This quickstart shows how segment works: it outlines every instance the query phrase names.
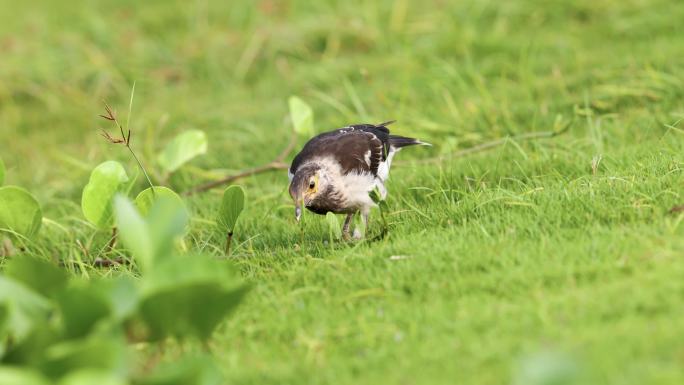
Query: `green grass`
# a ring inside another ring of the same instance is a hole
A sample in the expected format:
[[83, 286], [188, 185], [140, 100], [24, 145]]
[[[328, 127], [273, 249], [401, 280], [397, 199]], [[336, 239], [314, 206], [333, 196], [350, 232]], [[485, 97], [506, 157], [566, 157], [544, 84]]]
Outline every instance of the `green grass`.
[[[177, 132], [193, 127], [208, 132], [210, 152], [172, 176], [169, 185], [179, 191], [234, 171], [259, 165], [274, 158], [288, 141], [287, 98], [296, 93], [314, 107], [318, 131], [363, 121], [398, 120], [392, 130], [432, 142], [436, 146], [401, 152], [389, 183], [390, 235], [383, 241], [328, 245], [325, 218], [308, 215], [303, 242], [294, 220], [284, 171], [242, 179], [249, 200], [235, 237], [232, 256], [253, 288], [246, 301], [216, 335], [210, 346], [231, 384], [319, 383], [466, 384], [536, 383], [525, 377], [523, 368], [541, 358], [576, 364], [591, 383], [677, 384], [684, 383], [684, 214], [667, 214], [672, 206], [683, 203], [684, 127], [676, 125], [684, 116], [684, 6], [677, 0], [479, 1], [257, 1], [253, 2], [163, 1], [0, 2], [0, 155], [8, 167], [7, 182], [30, 189], [42, 203], [46, 218], [38, 240], [27, 245], [29, 252], [64, 262], [76, 275], [116, 274], [89, 266], [89, 261], [102, 255], [109, 236], [87, 225], [80, 211], [80, 194], [92, 167], [110, 158], [123, 161], [132, 175], [137, 168], [123, 149], [110, 145], [99, 136], [103, 98], [125, 116], [132, 83], [137, 82], [132, 115], [133, 146], [156, 175], [155, 155]], [[187, 247], [221, 255], [224, 237], [212, 230], [221, 195], [210, 191], [187, 199], [194, 216]], [[572, 124], [568, 132], [555, 138], [509, 143], [487, 153], [426, 164], [412, 161], [455, 151], [499, 137], [553, 129], [557, 116]]]

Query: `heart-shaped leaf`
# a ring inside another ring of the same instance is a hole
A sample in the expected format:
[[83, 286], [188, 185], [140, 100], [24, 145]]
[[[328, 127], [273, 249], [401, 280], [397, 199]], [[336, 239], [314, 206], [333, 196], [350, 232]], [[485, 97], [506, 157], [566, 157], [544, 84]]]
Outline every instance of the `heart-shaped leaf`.
[[6, 316], [5, 325], [5, 331], [11, 336], [13, 341], [20, 342], [31, 333], [34, 328], [42, 326], [46, 323], [51, 310], [51, 306], [47, 299], [15, 280], [5, 276], [0, 276], [0, 304], [4, 304], [9, 312]]
[[42, 372], [53, 379], [58, 379], [74, 371], [87, 369], [103, 371], [113, 373], [125, 373], [127, 366], [127, 349], [123, 339], [112, 336], [99, 336], [91, 338], [67, 341], [54, 344], [45, 350], [43, 359], [38, 364]]
[[337, 216], [331, 212], [327, 212], [326, 215], [326, 221], [328, 225], [331, 241], [334, 239], [340, 239], [342, 234], [339, 222]]
[[153, 188], [148, 188], [139, 193], [135, 199], [135, 204], [142, 215], [146, 217], [155, 201], [161, 198], [177, 202], [180, 206], [184, 207], [184, 204], [180, 196], [172, 190], [163, 186], [156, 186]]
[[93, 284], [89, 281], [90, 285], [76, 283], [71, 285], [57, 295], [57, 300], [62, 316], [62, 322], [64, 329], [64, 336], [69, 339], [85, 337], [91, 332], [98, 322], [108, 317], [111, 313], [108, 300], [98, 291], [93, 289]]
[[0, 366], [0, 384], [7, 385], [50, 385], [51, 383], [40, 373], [34, 370], [24, 367]]
[[224, 382], [219, 369], [211, 358], [206, 356], [197, 356], [184, 358], [177, 362], [161, 364], [152, 374], [136, 383], [139, 385], [220, 385]]
[[237, 221], [244, 207], [245, 199], [245, 193], [241, 186], [234, 185], [228, 187], [224, 192], [218, 218], [217, 222], [222, 231], [230, 233], [233, 232]]
[[207, 152], [208, 143], [206, 135], [202, 130], [188, 130], [178, 135], [170, 142], [158, 156], [158, 163], [169, 173], [174, 172], [184, 164], [197, 156]]
[[0, 186], [4, 183], [5, 173], [5, 166], [3, 161], [0, 157]]
[[237, 279], [230, 266], [226, 261], [219, 261], [207, 256], [198, 255], [189, 257], [175, 257], [159, 263], [144, 282], [143, 294], [139, 312], [143, 321], [147, 325], [151, 340], [160, 340], [170, 336], [180, 338], [195, 337], [207, 339], [216, 327], [238, 304], [247, 290]]
[[291, 96], [289, 99], [289, 109], [294, 131], [298, 134], [304, 136], [313, 136], [314, 132], [314, 117], [312, 108], [305, 102], [297, 96]]
[[9, 229], [19, 234], [29, 238], [36, 234], [40, 229], [42, 218], [42, 212], [39, 203], [30, 193], [23, 189], [15, 186], [8, 186], [4, 187], [0, 187], [0, 229]]
[[23, 284], [41, 294], [47, 297], [52, 297], [67, 284], [68, 277], [65, 271], [59, 268], [55, 265], [47, 261], [27, 256], [18, 256], [10, 260], [5, 267], [5, 275]]
[[112, 202], [114, 195], [124, 190], [129, 179], [122, 165], [115, 161], [106, 161], [95, 168], [91, 173], [89, 183], [84, 187], [83, 191], [81, 204], [83, 213], [87, 220], [96, 226], [101, 229], [106, 229], [111, 227], [113, 223], [112, 206]]

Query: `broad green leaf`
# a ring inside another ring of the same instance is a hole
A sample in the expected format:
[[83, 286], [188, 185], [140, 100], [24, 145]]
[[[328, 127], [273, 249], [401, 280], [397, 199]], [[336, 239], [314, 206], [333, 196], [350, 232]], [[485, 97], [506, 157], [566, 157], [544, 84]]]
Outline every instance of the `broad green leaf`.
[[113, 320], [118, 322], [128, 318], [133, 314], [137, 307], [139, 296], [137, 288], [132, 278], [126, 275], [118, 277], [100, 280], [93, 289], [97, 291], [108, 301], [112, 314]]
[[143, 216], [147, 216], [154, 202], [162, 197], [176, 202], [180, 205], [184, 207], [184, 204], [180, 196], [172, 190], [166, 187], [160, 186], [155, 186], [154, 189], [148, 188], [139, 193], [135, 199], [135, 203], [138, 209]]
[[112, 205], [113, 198], [116, 194], [125, 190], [129, 179], [122, 165], [115, 161], [107, 161], [97, 166], [91, 173], [89, 183], [83, 189], [81, 205], [83, 213], [87, 220], [99, 228], [104, 229], [110, 228], [113, 224]]
[[96, 285], [95, 281], [91, 281], [89, 285], [82, 283], [73, 284], [58, 294], [57, 300], [61, 313], [65, 336], [67, 338], [79, 338], [84, 337], [92, 331], [99, 321], [107, 318], [111, 313], [108, 300], [97, 290], [93, 290], [93, 285]]
[[341, 231], [340, 225], [337, 217], [334, 213], [330, 212], [326, 213], [326, 221], [328, 225], [329, 229], [330, 237], [333, 239], [340, 239], [342, 234]]
[[245, 199], [245, 193], [241, 186], [233, 185], [227, 188], [224, 192], [217, 222], [222, 231], [229, 232], [233, 232], [237, 221], [244, 207]]
[[179, 197], [159, 192], [166, 190], [155, 188], [155, 198], [140, 197], [146, 208], [147, 217], [143, 218], [127, 199], [120, 197], [115, 197], [115, 210], [117, 218], [117, 226], [123, 242], [132, 253], [143, 272], [149, 271], [153, 266], [155, 260], [171, 256], [175, 239], [184, 233], [188, 219], [188, 212]]
[[137, 382], [137, 385], [219, 385], [224, 383], [220, 371], [212, 359], [208, 356], [185, 357], [179, 361], [171, 363], [164, 363], [158, 366], [151, 375]]
[[43, 359], [38, 365], [43, 373], [53, 379], [60, 379], [64, 376], [74, 371], [87, 369], [104, 371], [104, 372], [124, 374], [127, 368], [127, 351], [125, 342], [122, 338], [115, 336], [98, 337], [75, 340], [54, 344], [45, 350]]
[[188, 130], [178, 135], [170, 142], [158, 156], [158, 163], [169, 173], [174, 172], [184, 164], [197, 156], [207, 152], [208, 143], [206, 135], [202, 130]]
[[9, 229], [19, 234], [29, 238], [36, 234], [40, 229], [42, 218], [42, 212], [39, 203], [30, 193], [23, 189], [15, 186], [8, 186], [4, 187], [0, 187], [0, 229]]
[[3, 161], [0, 157], [0, 186], [4, 183], [5, 173], [5, 166]]
[[142, 320], [147, 326], [151, 340], [160, 340], [170, 336], [181, 338], [194, 337], [208, 339], [216, 327], [239, 303], [247, 290], [240, 282], [230, 265], [225, 261], [219, 261], [207, 256], [197, 255], [186, 257], [177, 257], [166, 260], [156, 266], [144, 283], [143, 292], [139, 313]]
[[34, 327], [38, 327], [44, 324], [48, 318], [51, 310], [51, 306], [46, 298], [40, 295], [14, 279], [4, 276], [0, 276], [0, 304], [4, 304], [9, 311], [5, 323], [5, 329], [12, 337], [14, 341], [19, 342], [29, 335], [32, 331]]
[[74, 371], [66, 375], [57, 385], [126, 385], [129, 384], [118, 375], [109, 371], [105, 371], [96, 369], [83, 369]]
[[0, 366], [0, 384], [5, 385], [51, 385], [51, 382], [47, 379], [39, 372], [27, 367]]
[[289, 103], [290, 115], [295, 133], [304, 136], [313, 136], [314, 130], [313, 110], [309, 105], [297, 96], [291, 96], [289, 99]]
[[10, 260], [5, 267], [5, 275], [20, 282], [39, 293], [47, 297], [53, 296], [67, 284], [68, 277], [65, 271], [53, 264], [47, 261], [28, 256], [18, 256]]
[[121, 195], [117, 195], [114, 199], [114, 208], [117, 226], [121, 240], [126, 247], [132, 254], [142, 271], [146, 271], [151, 269], [154, 253], [154, 249], [148, 225], [132, 203], [125, 197]]

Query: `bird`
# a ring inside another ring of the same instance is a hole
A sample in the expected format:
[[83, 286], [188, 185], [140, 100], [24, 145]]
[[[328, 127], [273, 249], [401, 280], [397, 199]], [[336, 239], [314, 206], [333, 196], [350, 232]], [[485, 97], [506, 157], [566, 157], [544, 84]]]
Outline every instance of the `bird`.
[[368, 218], [370, 211], [377, 204], [369, 197], [370, 192], [377, 189], [382, 200], [388, 195], [384, 184], [388, 179], [392, 161], [396, 153], [408, 146], [419, 145], [432, 146], [418, 139], [391, 134], [387, 126], [396, 121], [387, 121], [379, 124], [355, 124], [319, 134], [308, 141], [294, 158], [288, 171], [289, 183], [289, 193], [295, 204], [295, 218], [299, 223], [302, 213], [302, 206], [316, 214], [325, 215], [329, 212], [346, 215], [342, 230], [343, 239], [350, 239], [350, 226], [355, 214], [360, 213], [365, 229], [368, 229]]

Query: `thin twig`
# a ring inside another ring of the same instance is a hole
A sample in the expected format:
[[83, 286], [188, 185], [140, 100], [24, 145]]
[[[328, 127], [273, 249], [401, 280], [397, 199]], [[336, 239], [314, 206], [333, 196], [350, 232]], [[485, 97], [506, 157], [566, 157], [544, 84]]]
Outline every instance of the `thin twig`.
[[184, 192], [183, 195], [193, 195], [193, 194], [209, 190], [222, 185], [227, 184], [239, 179], [258, 174], [269, 171], [273, 171], [287, 169], [289, 166], [284, 161], [293, 149], [296, 144], [296, 133], [293, 133], [288, 144], [278, 156], [272, 161], [266, 164], [254, 168], [248, 169], [212, 182], [209, 182], [192, 188]]

